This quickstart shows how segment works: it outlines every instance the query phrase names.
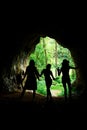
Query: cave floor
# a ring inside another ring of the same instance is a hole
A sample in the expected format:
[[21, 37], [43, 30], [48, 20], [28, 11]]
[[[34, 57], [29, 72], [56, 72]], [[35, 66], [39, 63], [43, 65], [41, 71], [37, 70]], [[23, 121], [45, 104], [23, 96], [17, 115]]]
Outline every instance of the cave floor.
[[0, 97], [0, 114], [1, 118], [7, 120], [7, 122], [9, 117], [11, 121], [16, 119], [16, 123], [18, 123], [18, 121], [25, 122], [26, 122], [25, 124], [32, 121], [33, 119], [36, 122], [40, 122], [43, 126], [44, 120], [47, 124], [48, 120], [53, 124], [58, 125], [58, 124], [70, 122], [70, 124], [76, 123], [76, 125], [78, 120], [79, 122], [86, 118], [87, 112], [86, 114], [87, 109], [86, 104], [77, 97], [73, 96], [71, 101], [67, 100], [69, 101], [65, 102], [64, 97], [53, 97], [52, 101], [47, 102], [46, 99], [46, 97], [39, 94], [36, 94], [36, 97], [34, 101], [32, 99], [32, 93], [30, 92], [26, 92], [23, 98], [20, 98], [20, 92], [14, 92], [16, 93], [1, 94]]

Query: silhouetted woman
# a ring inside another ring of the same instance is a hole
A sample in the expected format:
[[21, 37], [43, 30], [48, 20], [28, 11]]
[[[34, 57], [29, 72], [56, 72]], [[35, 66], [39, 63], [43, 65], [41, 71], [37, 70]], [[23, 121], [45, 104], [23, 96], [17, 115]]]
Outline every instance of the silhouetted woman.
[[78, 67], [75, 67], [69, 66], [69, 61], [65, 59], [64, 59], [62, 63], [62, 67], [60, 68], [61, 69], [57, 68], [58, 74], [59, 76], [62, 72], [62, 82], [64, 89], [65, 100], [67, 100], [67, 90], [66, 83], [68, 85], [69, 93], [69, 99], [71, 99], [71, 83], [69, 73], [70, 68], [71, 69], [75, 69]]
[[35, 94], [37, 89], [37, 79], [39, 79], [39, 73], [36, 67], [35, 68], [35, 64], [34, 60], [30, 60], [30, 63], [28, 67], [27, 65], [26, 71], [24, 77], [24, 79], [27, 75], [27, 78], [25, 84], [25, 85], [21, 94], [21, 98], [24, 94], [26, 89], [33, 90], [33, 100], [35, 98]]
[[46, 86], [47, 92], [47, 101], [52, 98], [51, 91], [50, 90], [52, 83], [52, 79], [55, 80], [55, 79], [51, 70], [50, 71], [51, 67], [51, 64], [47, 64], [46, 69], [43, 69], [41, 73], [41, 76], [44, 74]]

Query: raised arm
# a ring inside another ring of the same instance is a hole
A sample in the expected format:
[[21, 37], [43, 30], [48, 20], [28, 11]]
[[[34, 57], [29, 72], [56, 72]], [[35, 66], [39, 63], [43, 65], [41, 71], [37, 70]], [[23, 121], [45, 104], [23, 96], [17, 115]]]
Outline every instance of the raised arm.
[[78, 69], [78, 67], [74, 67], [70, 66], [69, 65], [70, 69]]

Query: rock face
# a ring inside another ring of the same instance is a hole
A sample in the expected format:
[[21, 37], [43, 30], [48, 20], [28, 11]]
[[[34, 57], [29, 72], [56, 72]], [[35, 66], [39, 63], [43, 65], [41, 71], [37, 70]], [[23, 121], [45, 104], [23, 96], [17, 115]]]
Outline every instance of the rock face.
[[53, 25], [45, 26], [30, 26], [30, 29], [27, 31], [15, 32], [11, 32], [2, 34], [2, 40], [0, 50], [0, 61], [1, 59], [0, 66], [0, 82], [1, 84], [0, 89], [2, 90], [3, 83], [2, 78], [4, 73], [8, 73], [9, 76], [11, 69], [13, 61], [24, 52], [27, 54], [25, 55], [32, 53], [36, 45], [39, 41], [40, 36], [44, 37], [47, 36], [48, 36], [55, 39], [56, 40], [63, 46], [68, 48], [71, 52], [71, 54], [73, 58], [76, 65], [77, 66], [78, 66], [77, 74], [77, 78], [76, 83], [77, 81], [76, 85], [80, 88], [85, 90], [84, 91], [83, 93], [87, 93], [87, 75], [86, 77], [87, 71], [87, 61], [86, 54], [87, 56], [86, 39], [85, 34], [83, 28], [80, 27], [80, 28], [73, 27], [69, 28], [63, 27], [59, 27], [59, 25], [51, 24]]

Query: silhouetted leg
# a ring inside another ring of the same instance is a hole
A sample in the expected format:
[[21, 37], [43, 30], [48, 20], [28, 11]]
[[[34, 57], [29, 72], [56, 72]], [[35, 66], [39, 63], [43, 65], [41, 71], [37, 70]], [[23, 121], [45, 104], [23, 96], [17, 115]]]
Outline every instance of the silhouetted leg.
[[52, 100], [52, 96], [50, 88], [49, 89], [49, 94], [50, 100]]
[[64, 91], [65, 101], [67, 101], [67, 89], [68, 88], [64, 87]]
[[49, 99], [49, 95], [50, 91], [49, 93], [49, 88], [47, 88], [47, 102]]
[[66, 83], [63, 83], [64, 91], [65, 102], [66, 100], [67, 102], [67, 92]]
[[73, 99], [72, 98], [72, 94], [71, 85], [69, 83], [69, 100]]
[[23, 97], [26, 89], [26, 87], [24, 87], [22, 92], [21, 95], [21, 99]]
[[47, 88], [47, 101], [52, 99], [52, 97], [51, 93], [50, 88]]
[[33, 99], [35, 99], [36, 92], [37, 91], [33, 90]]

